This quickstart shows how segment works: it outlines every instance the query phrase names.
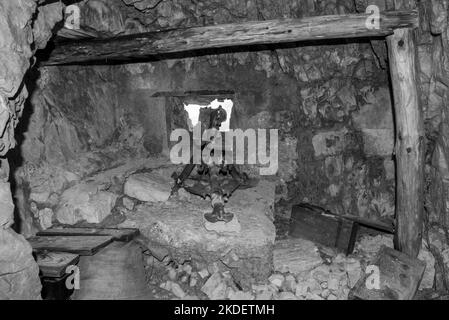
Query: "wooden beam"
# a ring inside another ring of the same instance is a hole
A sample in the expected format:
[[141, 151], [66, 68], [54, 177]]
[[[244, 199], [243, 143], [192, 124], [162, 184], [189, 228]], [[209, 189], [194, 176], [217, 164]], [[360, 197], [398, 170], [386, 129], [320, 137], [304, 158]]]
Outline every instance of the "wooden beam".
[[130, 228], [121, 228], [117, 229], [111, 228], [83, 228], [66, 227], [62, 228], [51, 228], [46, 230], [40, 231], [35, 235], [40, 236], [46, 237], [55, 236], [111, 236], [114, 241], [119, 241], [128, 242], [130, 241], [139, 234], [139, 230]]
[[31, 246], [34, 252], [40, 252], [50, 251], [57, 252], [65, 252], [77, 254], [82, 256], [87, 255], [93, 255], [113, 241], [112, 236], [52, 236], [40, 237], [38, 236], [27, 239]]
[[223, 97], [228, 98], [232, 97], [235, 93], [234, 91], [230, 90], [199, 90], [195, 91], [170, 91], [158, 92], [152, 95], [152, 97], [200, 97], [204, 96], [219, 97]]
[[422, 242], [423, 214], [424, 162], [424, 129], [423, 114], [420, 102], [417, 69], [417, 55], [414, 32], [408, 29], [399, 29], [394, 31], [394, 35], [387, 37], [391, 78], [394, 95], [394, 103], [396, 127], [396, 145], [395, 149], [396, 165], [396, 228], [395, 243], [396, 249], [417, 258]]
[[385, 12], [380, 15], [380, 28], [376, 29], [367, 28], [366, 23], [370, 16], [369, 14], [360, 14], [321, 16], [298, 19], [272, 20], [266, 21], [248, 22], [170, 30], [148, 33], [130, 35], [113, 38], [80, 41], [58, 44], [45, 64], [50, 65], [82, 63], [92, 61], [140, 59], [152, 56], [207, 49], [242, 46], [331, 39], [346, 38], [381, 37], [391, 35], [396, 28], [415, 28], [418, 24], [418, 12], [413, 10]]

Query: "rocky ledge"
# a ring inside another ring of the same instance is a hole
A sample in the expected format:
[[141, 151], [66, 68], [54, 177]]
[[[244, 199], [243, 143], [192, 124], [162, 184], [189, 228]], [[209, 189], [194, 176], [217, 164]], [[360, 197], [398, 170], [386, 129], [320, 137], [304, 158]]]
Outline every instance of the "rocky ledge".
[[272, 257], [275, 238], [275, 228], [273, 222], [273, 211], [275, 184], [268, 181], [260, 181], [257, 187], [245, 190], [237, 190], [226, 205], [226, 210], [234, 214], [241, 228], [218, 228], [206, 230], [203, 215], [212, 210], [209, 201], [193, 196], [181, 191], [180, 196], [172, 197], [166, 202], [146, 203], [137, 206], [136, 210], [128, 213], [125, 221], [119, 227], [130, 227], [139, 229], [143, 237], [145, 245], [152, 251], [163, 252], [162, 256], [169, 255], [175, 261], [181, 264], [189, 260], [200, 270], [206, 266], [215, 263], [219, 269], [230, 271], [235, 281], [242, 287], [250, 287], [253, 282], [267, 280], [273, 269]]

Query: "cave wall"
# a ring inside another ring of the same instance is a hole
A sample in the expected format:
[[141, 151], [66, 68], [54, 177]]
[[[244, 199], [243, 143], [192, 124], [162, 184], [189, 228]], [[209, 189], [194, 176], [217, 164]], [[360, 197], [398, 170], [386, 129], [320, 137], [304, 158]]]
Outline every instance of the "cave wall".
[[58, 3], [38, 7], [35, 0], [16, 1], [12, 0], [5, 0], [0, 3], [0, 159], [1, 163], [0, 170], [0, 299], [40, 299], [41, 284], [38, 275], [39, 271], [31, 253], [31, 248], [23, 236], [16, 233], [13, 228], [19, 223], [14, 220], [14, 207], [9, 180], [10, 168], [6, 155], [16, 144], [14, 132], [23, 111], [28, 94], [28, 90], [23, 81], [24, 76], [30, 66], [30, 62], [36, 50], [45, 46], [52, 33], [51, 31], [56, 22], [62, 20], [62, 4]]
[[[304, 201], [320, 204], [332, 210], [374, 218], [391, 215], [394, 209], [394, 164], [392, 160], [393, 130], [384, 41], [372, 41], [371, 43], [279, 49], [245, 53], [225, 54], [125, 66], [41, 68], [38, 88], [32, 91], [32, 105], [27, 110], [29, 124], [21, 141], [22, 171], [30, 182], [34, 175], [46, 180], [34, 181], [36, 188], [42, 181], [44, 186], [33, 195], [38, 199], [51, 188], [62, 190], [88, 171], [100, 170], [113, 162], [117, 146], [132, 145], [127, 156], [161, 151], [156, 147], [140, 148], [145, 131], [134, 118], [125, 123], [121, 116], [136, 105], [142, 95], [148, 97], [154, 92], [181, 89], [234, 89], [236, 93], [238, 125], [242, 127], [272, 127], [281, 129], [279, 184], [277, 192], [280, 213], [287, 212], [290, 203]], [[11, 229], [14, 208], [9, 185], [9, 165], [3, 156], [17, 144], [13, 135], [28, 95], [23, 79], [35, 50], [45, 46], [55, 22], [61, 19], [60, 3], [38, 8], [33, 0], [19, 2], [7, 1], [0, 2], [0, 105], [0, 151], [2, 156], [0, 194], [2, 209], [0, 213], [0, 292], [2, 298], [37, 298], [39, 289], [37, 267], [32, 261], [29, 244]], [[449, 179], [448, 122], [446, 108], [448, 88], [448, 0], [419, 1], [422, 24], [418, 33], [422, 106], [425, 113], [427, 145], [426, 164], [426, 211], [432, 228], [426, 239], [437, 261], [439, 285], [448, 287], [447, 264], [449, 253], [447, 230], [448, 183]], [[83, 23], [109, 35], [204, 24], [361, 11], [372, 2], [384, 6], [383, 0], [331, 1], [308, 0], [262, 1], [220, 1], [196, 2], [139, 0], [109, 1], [91, 0], [84, 3]], [[158, 105], [159, 114], [163, 114], [160, 101], [148, 100], [148, 106]], [[84, 97], [79, 111], [78, 99]], [[78, 174], [66, 169], [76, 167]], [[86, 163], [79, 163], [79, 159], [88, 159]], [[121, 11], [111, 10], [114, 5]]]
[[[73, 172], [80, 176], [88, 174], [83, 166], [100, 168], [98, 155], [112, 144], [124, 146], [123, 131], [143, 133], [130, 142], [130, 151], [141, 155], [162, 153], [164, 136], [154, 134], [165, 129], [155, 126], [163, 116], [164, 104], [151, 96], [159, 91], [202, 90], [233, 90], [235, 103], [233, 126], [241, 128], [275, 128], [280, 130], [278, 184], [277, 191], [278, 213], [288, 218], [291, 204], [304, 201], [323, 206], [338, 213], [352, 214], [373, 219], [392, 218], [394, 211], [394, 164], [392, 159], [394, 128], [386, 62], [373, 49], [370, 42], [341, 42], [325, 45], [274, 48], [262, 47], [256, 52], [221, 53], [155, 62], [110, 66], [73, 66], [40, 68], [39, 84], [32, 97], [33, 111], [22, 147], [26, 170], [21, 170], [25, 181], [29, 166], [42, 173], [55, 171]], [[130, 33], [125, 24], [115, 22], [139, 18], [145, 30], [226, 22], [355, 12], [356, 8], [353, 1], [314, 1], [297, 0], [272, 3], [268, 1], [212, 1], [187, 4], [181, 1], [163, 1], [153, 9], [124, 8], [120, 1], [108, 2], [108, 10], [104, 9], [105, 1], [95, 1], [83, 7], [84, 17], [83, 23], [102, 32]], [[31, 194], [48, 193], [38, 187], [39, 183], [31, 182]], [[58, 182], [52, 191], [59, 192], [66, 186], [67, 182]], [[142, 128], [148, 122], [155, 131]], [[95, 159], [86, 163], [86, 154]]]

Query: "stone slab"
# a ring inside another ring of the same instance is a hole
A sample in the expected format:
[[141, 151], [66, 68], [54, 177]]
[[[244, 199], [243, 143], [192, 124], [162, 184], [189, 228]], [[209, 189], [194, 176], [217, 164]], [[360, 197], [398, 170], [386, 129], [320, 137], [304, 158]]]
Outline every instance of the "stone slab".
[[181, 200], [177, 198], [170, 198], [166, 203], [150, 203], [138, 206], [135, 212], [127, 214], [127, 220], [119, 227], [138, 228], [147, 241], [149, 246], [153, 245], [165, 247], [173, 258], [180, 261], [193, 259], [198, 262], [208, 264], [226, 259], [224, 258], [231, 252], [240, 259], [232, 266], [243, 274], [251, 274], [255, 277], [268, 277], [272, 267], [272, 248], [275, 238], [275, 228], [272, 221], [275, 183], [270, 181], [261, 180], [256, 188], [236, 191], [225, 206], [226, 211], [233, 213], [239, 221], [241, 228], [240, 233], [231, 233], [221, 234], [205, 229], [203, 215], [212, 210], [210, 202], [199, 197], [193, 197], [188, 200]]

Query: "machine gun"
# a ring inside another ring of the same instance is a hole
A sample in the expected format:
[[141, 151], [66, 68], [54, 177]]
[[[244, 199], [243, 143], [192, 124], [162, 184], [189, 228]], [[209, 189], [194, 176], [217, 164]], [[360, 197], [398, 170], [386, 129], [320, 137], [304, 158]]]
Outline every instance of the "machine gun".
[[[193, 194], [200, 196], [205, 199], [210, 196], [213, 211], [204, 215], [205, 219], [210, 223], [214, 223], [222, 221], [228, 223], [233, 219], [234, 215], [224, 210], [224, 204], [236, 189], [248, 188], [257, 185], [257, 181], [249, 179], [248, 175], [239, 171], [236, 166], [222, 163], [220, 164], [208, 165], [203, 162], [200, 164], [193, 164], [193, 156], [190, 161], [178, 176], [175, 172], [172, 176], [175, 180], [175, 185], [172, 191], [172, 195], [182, 188]], [[227, 118], [227, 113], [221, 106], [216, 109], [207, 109], [210, 115], [208, 123], [201, 123], [202, 129], [202, 134], [205, 129], [214, 129], [219, 130], [222, 124]], [[201, 152], [212, 142], [203, 142], [201, 146]], [[198, 165], [197, 176], [191, 177], [192, 172]], [[194, 182], [187, 181], [188, 178]]]

